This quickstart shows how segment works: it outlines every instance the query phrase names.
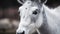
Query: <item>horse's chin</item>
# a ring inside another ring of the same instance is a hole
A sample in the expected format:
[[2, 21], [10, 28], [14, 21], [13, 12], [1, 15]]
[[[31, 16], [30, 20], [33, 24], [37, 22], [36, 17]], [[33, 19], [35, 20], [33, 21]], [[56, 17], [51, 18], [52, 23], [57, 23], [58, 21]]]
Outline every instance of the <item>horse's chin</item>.
[[28, 32], [28, 34], [32, 34], [37, 33], [36, 29], [29, 29]]

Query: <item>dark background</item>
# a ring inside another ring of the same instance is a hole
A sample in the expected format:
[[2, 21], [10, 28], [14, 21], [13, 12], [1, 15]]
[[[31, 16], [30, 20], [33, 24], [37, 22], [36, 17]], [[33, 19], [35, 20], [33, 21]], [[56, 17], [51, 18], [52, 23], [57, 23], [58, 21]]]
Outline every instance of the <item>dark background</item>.
[[[20, 4], [16, 1], [18, 0], [0, 0], [0, 7], [3, 8], [11, 7], [14, 6], [12, 7], [16, 6], [20, 6]], [[46, 4], [47, 5], [53, 7], [60, 5], [60, 0], [48, 0]]]

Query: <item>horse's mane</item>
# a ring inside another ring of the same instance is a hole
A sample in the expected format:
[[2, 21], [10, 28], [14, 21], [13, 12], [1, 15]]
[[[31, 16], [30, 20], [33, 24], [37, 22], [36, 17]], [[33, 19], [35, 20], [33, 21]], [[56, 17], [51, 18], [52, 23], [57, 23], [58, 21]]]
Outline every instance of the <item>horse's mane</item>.
[[58, 6], [55, 8], [50, 8], [47, 6], [43, 4], [43, 6], [46, 10], [53, 11], [58, 11], [59, 13], [60, 9], [60, 6]]
[[59, 6], [55, 8], [49, 8], [48, 6], [44, 5], [43, 6], [45, 10], [46, 11], [47, 11], [52, 14], [56, 15], [56, 16], [60, 14], [60, 6]]

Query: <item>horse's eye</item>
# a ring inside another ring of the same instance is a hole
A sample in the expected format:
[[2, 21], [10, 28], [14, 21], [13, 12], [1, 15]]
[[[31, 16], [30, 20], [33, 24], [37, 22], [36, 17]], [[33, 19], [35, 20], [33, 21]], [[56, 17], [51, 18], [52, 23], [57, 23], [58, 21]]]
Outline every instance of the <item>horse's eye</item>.
[[33, 14], [36, 15], [37, 13], [37, 11], [34, 11]]

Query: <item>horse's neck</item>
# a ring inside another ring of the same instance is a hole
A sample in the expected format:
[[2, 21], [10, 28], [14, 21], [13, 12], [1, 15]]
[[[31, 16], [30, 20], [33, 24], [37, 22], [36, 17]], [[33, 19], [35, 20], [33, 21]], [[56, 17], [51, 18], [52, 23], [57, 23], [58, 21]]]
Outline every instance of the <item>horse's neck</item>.
[[[48, 32], [51, 32], [51, 34], [56, 34], [56, 33], [59, 34], [59, 31], [60, 31], [59, 27], [60, 28], [59, 25], [60, 25], [60, 20], [56, 13], [55, 13], [55, 10], [51, 10], [48, 7], [44, 7], [45, 10], [46, 18], [47, 18], [47, 24], [45, 25], [45, 28], [47, 28], [48, 29]], [[47, 27], [46, 26], [47, 25]], [[48, 24], [48, 25], [47, 25]], [[56, 32], [57, 31], [57, 32]]]
[[55, 24], [60, 24], [60, 15], [56, 13], [58, 12], [53, 9], [49, 9], [48, 7], [44, 7], [45, 11], [45, 12], [47, 19], [48, 24], [54, 25]]

